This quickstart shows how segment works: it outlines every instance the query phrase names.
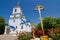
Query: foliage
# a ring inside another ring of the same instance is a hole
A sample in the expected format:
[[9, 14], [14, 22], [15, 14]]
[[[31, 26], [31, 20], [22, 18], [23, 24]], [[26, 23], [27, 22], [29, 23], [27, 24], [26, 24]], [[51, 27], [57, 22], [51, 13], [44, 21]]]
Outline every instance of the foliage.
[[[43, 20], [43, 25], [45, 30], [47, 30], [53, 28], [60, 27], [60, 18], [55, 18], [49, 17], [45, 17]], [[39, 23], [36, 27], [37, 30], [41, 30], [41, 23]]]
[[49, 36], [53, 38], [55, 40], [60, 40], [60, 28], [53, 28], [48, 30], [49, 34]]
[[56, 27], [57, 23], [56, 18], [48, 17], [47, 17], [43, 19], [44, 29], [46, 30]]
[[21, 34], [18, 36], [18, 40], [30, 40], [32, 37], [33, 36], [29, 33], [23, 33], [25, 34]]
[[[50, 17], [46, 17], [43, 19], [43, 23], [45, 34], [46, 34], [52, 37], [52, 38], [57, 40], [58, 38], [59, 40], [60, 34], [60, 18], [54, 18]], [[36, 27], [37, 30], [41, 30], [41, 23], [39, 23]], [[59, 31], [57, 31], [58, 28]], [[49, 32], [49, 30], [50, 30], [50, 31]]]
[[0, 17], [0, 34], [4, 34], [5, 26], [5, 22], [3, 17]]
[[37, 30], [41, 30], [41, 24], [39, 23], [36, 27], [35, 29]]
[[57, 23], [57, 27], [60, 27], [60, 18], [56, 18]]

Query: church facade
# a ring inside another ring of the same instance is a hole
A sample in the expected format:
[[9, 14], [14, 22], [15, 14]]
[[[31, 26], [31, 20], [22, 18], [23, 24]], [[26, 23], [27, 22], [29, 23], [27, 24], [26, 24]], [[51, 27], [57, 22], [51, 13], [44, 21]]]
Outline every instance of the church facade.
[[[26, 18], [22, 13], [22, 11], [19, 5], [15, 6], [14, 7], [12, 13], [10, 16], [8, 25], [10, 25], [8, 27], [10, 30], [9, 34], [15, 34], [25, 32], [31, 32], [31, 25], [30, 21], [27, 21]], [[7, 27], [5, 30], [5, 34], [8, 34], [6, 33], [7, 29], [6, 31]]]

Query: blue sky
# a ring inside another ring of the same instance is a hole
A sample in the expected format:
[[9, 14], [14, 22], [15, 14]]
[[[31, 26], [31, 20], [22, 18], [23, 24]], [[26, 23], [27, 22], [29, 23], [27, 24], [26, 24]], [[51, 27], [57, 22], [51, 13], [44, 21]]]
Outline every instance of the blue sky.
[[[39, 22], [38, 18], [39, 18], [38, 12], [34, 11], [35, 6], [38, 4], [42, 5], [43, 7], [44, 5], [45, 10], [42, 11], [42, 18], [43, 18], [47, 16], [56, 17], [60, 17], [60, 0], [20, 0], [19, 3], [21, 8], [24, 15], [25, 15], [28, 21], [29, 19], [32, 23], [33, 20], [37, 25]], [[12, 10], [15, 5], [17, 5], [18, 0], [0, 0], [0, 17], [4, 17], [5, 18], [5, 22], [8, 23], [9, 17], [12, 13]]]

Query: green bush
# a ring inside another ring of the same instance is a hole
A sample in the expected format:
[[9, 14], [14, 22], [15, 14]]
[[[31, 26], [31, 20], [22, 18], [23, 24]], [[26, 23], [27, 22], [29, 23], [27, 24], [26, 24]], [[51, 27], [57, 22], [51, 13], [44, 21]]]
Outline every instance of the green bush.
[[55, 40], [60, 40], [60, 34], [50, 34], [51, 37]]
[[32, 37], [33, 36], [29, 33], [24, 33], [26, 34], [21, 34], [18, 36], [18, 40], [30, 40]]

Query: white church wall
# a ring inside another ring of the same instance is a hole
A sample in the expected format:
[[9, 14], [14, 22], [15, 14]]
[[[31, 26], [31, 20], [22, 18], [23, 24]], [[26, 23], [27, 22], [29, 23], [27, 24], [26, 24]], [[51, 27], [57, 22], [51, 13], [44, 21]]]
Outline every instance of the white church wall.
[[20, 15], [16, 15], [16, 17], [20, 17]]
[[14, 31], [11, 29], [9, 30], [11, 30], [10, 34], [16, 34], [16, 31]]
[[20, 25], [21, 21], [20, 18], [16, 18], [18, 19], [10, 19], [9, 21], [9, 25], [13, 25], [11, 26], [15, 25], [14, 26]]
[[20, 33], [21, 27], [20, 25], [17, 25], [16, 31], [19, 33]]
[[23, 31], [24, 31], [28, 30], [26, 29], [26, 25], [24, 23], [23, 27]]
[[13, 18], [15, 16], [11, 15], [10, 14], [10, 18]]
[[30, 27], [28, 26], [27, 30], [28, 28], [28, 32], [31, 32], [31, 25]]
[[28, 25], [27, 28], [27, 32], [31, 32], [31, 26]]

